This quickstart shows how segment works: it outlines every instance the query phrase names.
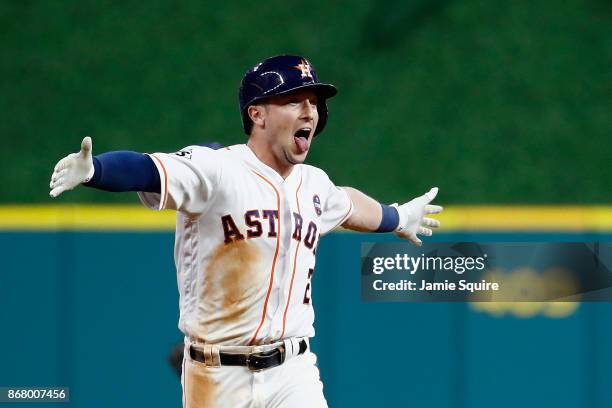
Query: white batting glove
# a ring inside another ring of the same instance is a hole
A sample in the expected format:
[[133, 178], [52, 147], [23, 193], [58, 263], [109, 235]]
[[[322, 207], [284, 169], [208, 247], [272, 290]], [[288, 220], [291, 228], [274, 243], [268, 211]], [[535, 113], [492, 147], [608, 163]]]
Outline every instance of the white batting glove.
[[56, 165], [50, 181], [50, 197], [56, 197], [65, 191], [74, 189], [78, 185], [89, 181], [93, 177], [94, 171], [92, 152], [92, 142], [91, 137], [87, 136], [82, 140], [80, 152], [70, 154], [59, 161]]
[[440, 222], [435, 219], [426, 217], [425, 215], [439, 213], [444, 209], [441, 206], [428, 204], [437, 196], [438, 188], [434, 186], [429, 192], [406, 203], [401, 205], [393, 204], [397, 209], [399, 214], [399, 223], [396, 231], [396, 235], [411, 242], [418, 246], [422, 246], [422, 241], [416, 235], [432, 236], [432, 232], [431, 228], [436, 228], [440, 226]]

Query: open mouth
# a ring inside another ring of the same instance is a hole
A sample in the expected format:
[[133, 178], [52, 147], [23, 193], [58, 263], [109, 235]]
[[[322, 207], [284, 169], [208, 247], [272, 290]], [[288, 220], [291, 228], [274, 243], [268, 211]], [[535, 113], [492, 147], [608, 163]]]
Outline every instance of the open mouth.
[[295, 143], [300, 154], [306, 152], [309, 148], [310, 143], [309, 140], [312, 131], [312, 127], [304, 127], [299, 129], [294, 133], [294, 137]]
[[300, 138], [304, 138], [308, 139], [309, 135], [310, 137], [311, 128], [309, 127], [304, 127], [295, 132], [294, 136]]

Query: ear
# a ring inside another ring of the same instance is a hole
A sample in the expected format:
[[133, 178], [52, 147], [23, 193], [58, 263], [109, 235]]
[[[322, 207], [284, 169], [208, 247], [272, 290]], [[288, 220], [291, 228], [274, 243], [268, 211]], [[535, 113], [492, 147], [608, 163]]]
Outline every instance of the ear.
[[265, 110], [264, 106], [260, 105], [250, 105], [247, 111], [249, 117], [255, 126], [259, 126], [262, 127], [265, 125]]

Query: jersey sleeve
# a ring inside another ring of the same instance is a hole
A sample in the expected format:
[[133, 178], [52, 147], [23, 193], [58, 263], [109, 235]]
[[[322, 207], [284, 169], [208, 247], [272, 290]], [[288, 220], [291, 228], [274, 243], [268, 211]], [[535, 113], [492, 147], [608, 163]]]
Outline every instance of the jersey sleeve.
[[171, 209], [188, 214], [200, 214], [206, 211], [220, 183], [222, 161], [216, 151], [205, 147], [197, 146], [189, 146], [175, 153], [155, 153], [149, 154], [156, 166], [160, 175], [161, 193], [138, 192], [139, 198], [145, 206], [156, 210]]
[[322, 206], [321, 223], [321, 236], [326, 234], [345, 222], [350, 216], [353, 210], [353, 204], [347, 192], [343, 189], [334, 185], [332, 181], [325, 174], [325, 178], [327, 185], [327, 193]]

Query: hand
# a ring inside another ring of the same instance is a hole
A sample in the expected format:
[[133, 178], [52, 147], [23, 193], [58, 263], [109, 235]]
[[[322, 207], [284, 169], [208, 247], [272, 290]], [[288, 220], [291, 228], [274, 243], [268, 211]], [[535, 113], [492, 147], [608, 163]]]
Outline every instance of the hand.
[[88, 136], [82, 140], [80, 152], [70, 154], [59, 161], [56, 165], [50, 181], [50, 197], [56, 197], [67, 190], [71, 190], [80, 184], [87, 182], [93, 177], [94, 171], [92, 152], [92, 139]]
[[422, 242], [416, 235], [432, 236], [432, 230], [429, 228], [436, 228], [440, 226], [440, 222], [436, 219], [425, 217], [428, 214], [436, 214], [442, 211], [443, 207], [429, 204], [436, 196], [438, 192], [438, 188], [434, 187], [429, 192], [402, 205], [393, 204], [398, 210], [400, 222], [396, 230], [396, 235], [410, 241], [417, 246], [421, 246]]

